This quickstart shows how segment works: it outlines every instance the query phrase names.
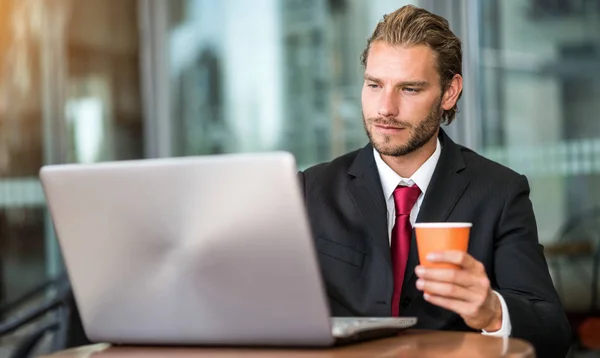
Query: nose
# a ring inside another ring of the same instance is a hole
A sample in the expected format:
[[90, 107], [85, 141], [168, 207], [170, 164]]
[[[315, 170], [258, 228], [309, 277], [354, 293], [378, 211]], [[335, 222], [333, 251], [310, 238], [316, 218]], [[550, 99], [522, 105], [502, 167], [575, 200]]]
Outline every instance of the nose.
[[382, 92], [378, 110], [378, 114], [383, 117], [390, 118], [396, 117], [399, 113], [398, 102], [396, 98], [396, 94], [392, 91], [387, 90]]

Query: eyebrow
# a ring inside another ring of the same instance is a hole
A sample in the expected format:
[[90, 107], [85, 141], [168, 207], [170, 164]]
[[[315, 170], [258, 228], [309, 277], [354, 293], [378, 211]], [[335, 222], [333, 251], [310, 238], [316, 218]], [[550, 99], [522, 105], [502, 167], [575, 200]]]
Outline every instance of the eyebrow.
[[[402, 81], [395, 86], [400, 87], [425, 87], [429, 85], [430, 84], [426, 81], [422, 81], [417, 80], [413, 81]], [[365, 80], [377, 83], [378, 83], [382, 82], [379, 79], [374, 77], [367, 74], [364, 75]]]

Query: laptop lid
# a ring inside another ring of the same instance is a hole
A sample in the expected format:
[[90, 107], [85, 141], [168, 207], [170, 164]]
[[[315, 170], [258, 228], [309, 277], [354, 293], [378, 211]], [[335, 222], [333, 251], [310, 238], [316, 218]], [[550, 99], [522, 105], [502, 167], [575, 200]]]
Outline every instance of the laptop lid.
[[241, 154], [113, 162], [85, 165], [73, 164], [42, 167], [40, 176], [86, 334], [91, 341], [143, 344], [201, 344], [328, 345], [333, 342], [326, 299], [296, 173], [295, 161], [290, 153]]

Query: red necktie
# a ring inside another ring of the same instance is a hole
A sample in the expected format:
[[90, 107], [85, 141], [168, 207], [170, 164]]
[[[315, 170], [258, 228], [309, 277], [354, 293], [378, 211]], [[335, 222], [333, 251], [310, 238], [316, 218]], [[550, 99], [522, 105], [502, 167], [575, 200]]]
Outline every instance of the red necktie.
[[395, 224], [392, 231], [391, 238], [391, 251], [394, 279], [394, 288], [392, 300], [392, 316], [399, 316], [399, 309], [401, 293], [410, 249], [410, 244], [412, 233], [412, 227], [410, 221], [410, 213], [418, 198], [421, 193], [421, 191], [416, 184], [411, 187], [403, 186], [398, 186], [393, 193], [395, 208]]

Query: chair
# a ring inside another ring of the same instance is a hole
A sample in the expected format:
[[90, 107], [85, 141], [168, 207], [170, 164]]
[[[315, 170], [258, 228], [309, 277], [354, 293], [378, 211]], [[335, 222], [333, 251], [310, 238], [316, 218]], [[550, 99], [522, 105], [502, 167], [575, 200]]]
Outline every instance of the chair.
[[[32, 323], [38, 322], [16, 346], [12, 352], [10, 358], [24, 358], [32, 356], [36, 347], [47, 334], [54, 333], [52, 352], [89, 343], [84, 333], [79, 315], [67, 275], [62, 275], [57, 278], [47, 281], [31, 290], [16, 300], [0, 308], [0, 317], [5, 317], [4, 321], [0, 321], [0, 337], [8, 335]], [[42, 298], [41, 302], [29, 307], [23, 308], [35, 300]]]
[[582, 314], [570, 314], [571, 323], [577, 335], [576, 339], [580, 346], [587, 349], [600, 349], [600, 309], [598, 303], [598, 284], [600, 264], [600, 206], [587, 211], [566, 221], [559, 229], [553, 243], [545, 246], [545, 253], [550, 265], [555, 271], [555, 284], [559, 294], [563, 295], [563, 289], [562, 264], [567, 263], [578, 272], [574, 278], [582, 280], [589, 285], [590, 295], [590, 301], [588, 310]]

